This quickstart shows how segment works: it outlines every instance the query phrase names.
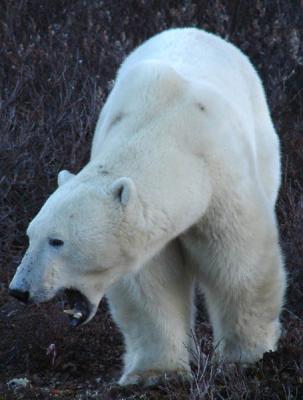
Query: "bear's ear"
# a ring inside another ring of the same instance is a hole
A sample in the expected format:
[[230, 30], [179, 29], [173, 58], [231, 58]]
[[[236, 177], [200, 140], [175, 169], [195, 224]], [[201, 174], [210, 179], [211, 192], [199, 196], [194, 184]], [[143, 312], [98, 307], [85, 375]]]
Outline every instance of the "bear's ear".
[[112, 184], [110, 187], [110, 191], [113, 195], [115, 199], [119, 201], [123, 206], [126, 206], [133, 198], [135, 194], [136, 190], [135, 186], [133, 182], [130, 178], [123, 177], [118, 179], [114, 182]]
[[75, 176], [75, 175], [66, 170], [63, 170], [59, 172], [57, 180], [58, 184], [59, 187], [67, 182], [73, 177]]

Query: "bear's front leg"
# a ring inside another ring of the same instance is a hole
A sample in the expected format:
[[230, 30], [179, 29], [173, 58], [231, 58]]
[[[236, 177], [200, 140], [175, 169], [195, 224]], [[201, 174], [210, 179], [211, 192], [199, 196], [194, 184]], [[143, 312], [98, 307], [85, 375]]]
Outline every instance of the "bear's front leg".
[[176, 252], [175, 244], [171, 244], [162, 253], [151, 261], [136, 275], [129, 275], [113, 287], [107, 295], [112, 315], [123, 334], [126, 348], [126, 353], [124, 357], [124, 372], [118, 383], [122, 385], [139, 384], [149, 386], [165, 380], [178, 379], [190, 376], [189, 357], [189, 350], [193, 309], [193, 278], [190, 274], [185, 272], [181, 259]]

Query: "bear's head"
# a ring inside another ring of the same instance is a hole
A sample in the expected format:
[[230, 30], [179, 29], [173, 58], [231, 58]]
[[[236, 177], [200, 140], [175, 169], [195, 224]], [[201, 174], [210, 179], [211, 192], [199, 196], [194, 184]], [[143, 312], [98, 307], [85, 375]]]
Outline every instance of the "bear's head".
[[144, 237], [143, 219], [135, 185], [131, 179], [122, 177], [103, 184], [80, 174], [74, 175], [62, 170], [58, 177], [59, 188], [51, 195], [37, 215], [29, 225], [27, 232], [29, 240], [29, 247], [10, 285], [10, 293], [23, 302], [37, 303], [49, 300], [59, 293], [65, 293], [70, 307], [65, 312], [70, 315], [71, 324], [76, 326], [89, 321], [95, 314], [100, 300], [111, 284], [124, 277], [130, 272], [136, 271], [139, 265], [140, 254], [145, 246]]

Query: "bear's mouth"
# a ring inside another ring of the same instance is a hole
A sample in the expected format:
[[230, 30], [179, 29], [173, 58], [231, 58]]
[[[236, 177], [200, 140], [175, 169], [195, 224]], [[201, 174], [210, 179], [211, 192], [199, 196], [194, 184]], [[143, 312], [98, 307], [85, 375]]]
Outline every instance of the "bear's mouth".
[[91, 305], [89, 301], [86, 296], [82, 294], [79, 290], [70, 288], [63, 291], [64, 299], [64, 308], [63, 312], [69, 316], [69, 322], [72, 327], [77, 327], [85, 323], [89, 319], [91, 312]]

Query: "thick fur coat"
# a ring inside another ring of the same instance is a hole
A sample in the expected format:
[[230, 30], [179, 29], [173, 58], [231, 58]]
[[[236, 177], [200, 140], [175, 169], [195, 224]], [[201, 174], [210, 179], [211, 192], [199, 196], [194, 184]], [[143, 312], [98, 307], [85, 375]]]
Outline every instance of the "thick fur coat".
[[280, 165], [279, 142], [271, 120], [263, 88], [258, 75], [246, 56], [232, 45], [213, 35], [196, 28], [167, 30], [148, 40], [127, 57], [119, 70], [115, 84], [102, 110], [94, 136], [90, 162], [75, 176], [63, 170], [58, 176], [59, 187], [48, 200], [29, 226], [30, 246], [11, 284], [11, 293], [26, 292], [30, 301], [42, 301], [52, 298], [59, 290], [72, 289], [80, 292], [90, 305], [84, 323], [93, 317], [103, 294], [107, 295], [113, 317], [124, 335], [126, 348], [124, 371], [119, 383], [153, 382], [165, 372], [188, 373], [192, 343], [190, 338], [194, 325], [194, 286], [200, 286], [203, 291], [213, 329], [216, 357], [228, 361], [253, 362], [261, 358], [264, 352], [275, 349], [280, 333], [279, 319], [286, 282], [278, 240], [275, 206], [280, 183]]

